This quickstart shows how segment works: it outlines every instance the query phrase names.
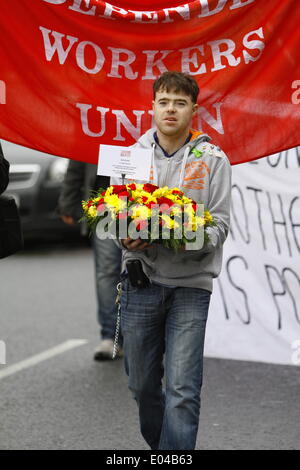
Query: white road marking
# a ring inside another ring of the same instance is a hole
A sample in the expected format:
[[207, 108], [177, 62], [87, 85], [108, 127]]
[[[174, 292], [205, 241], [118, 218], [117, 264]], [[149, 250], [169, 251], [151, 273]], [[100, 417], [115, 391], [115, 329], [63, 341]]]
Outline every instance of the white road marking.
[[50, 359], [67, 351], [83, 345], [89, 342], [88, 340], [80, 339], [71, 339], [57, 346], [47, 350], [41, 353], [24, 360], [13, 365], [0, 370], [0, 380], [23, 370], [36, 365], [46, 360]]

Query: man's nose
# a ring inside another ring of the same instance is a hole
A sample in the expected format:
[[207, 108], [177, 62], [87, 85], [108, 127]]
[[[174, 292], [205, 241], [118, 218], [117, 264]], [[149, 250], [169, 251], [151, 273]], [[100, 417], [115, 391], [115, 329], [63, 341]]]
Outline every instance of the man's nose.
[[175, 107], [174, 103], [170, 102], [168, 104], [168, 109], [167, 107], [168, 112], [173, 112], [175, 111]]

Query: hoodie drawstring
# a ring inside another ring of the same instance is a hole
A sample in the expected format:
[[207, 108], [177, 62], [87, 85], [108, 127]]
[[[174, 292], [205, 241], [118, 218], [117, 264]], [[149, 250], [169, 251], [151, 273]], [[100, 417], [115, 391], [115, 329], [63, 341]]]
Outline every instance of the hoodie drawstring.
[[155, 161], [155, 151], [156, 143], [152, 142], [154, 143], [151, 144], [152, 148], [151, 164], [151, 168], [153, 172], [153, 184], [154, 184], [158, 185], [157, 172]]
[[[179, 180], [179, 184], [178, 186], [180, 190], [182, 190], [183, 180], [184, 182], [185, 169], [187, 161], [190, 151], [192, 147], [193, 146], [189, 145], [185, 149], [181, 167]], [[155, 150], [156, 144], [152, 142], [151, 146], [152, 148], [151, 163], [153, 174], [153, 183], [157, 185], [158, 185], [157, 168], [156, 169], [155, 158]]]
[[182, 162], [180, 174], [179, 183], [179, 189], [182, 190], [183, 181], [184, 179], [185, 169], [187, 161], [187, 159], [191, 149], [191, 145], [188, 145], [185, 150]]

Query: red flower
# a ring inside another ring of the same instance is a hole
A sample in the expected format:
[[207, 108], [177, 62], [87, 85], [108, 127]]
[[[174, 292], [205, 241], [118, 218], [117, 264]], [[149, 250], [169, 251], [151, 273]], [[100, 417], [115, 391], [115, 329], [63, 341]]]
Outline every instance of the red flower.
[[176, 195], [181, 196], [184, 194], [182, 191], [174, 190], [173, 189], [172, 194]]
[[175, 203], [166, 197], [161, 197], [157, 199], [157, 203], [160, 205], [168, 205], [168, 207], [171, 207]]
[[128, 184], [128, 188], [131, 190], [135, 191], [136, 189], [136, 184], [133, 183], [129, 185]]
[[118, 194], [122, 192], [127, 190], [126, 185], [114, 185], [113, 188], [112, 194]]
[[118, 193], [118, 197], [120, 198], [124, 197], [129, 198], [130, 195], [127, 190], [123, 190], [125, 191], [122, 191]]
[[150, 193], [151, 195], [157, 188], [158, 190], [158, 186], [154, 185], [150, 183], [145, 183], [147, 184], [144, 184], [143, 190]]
[[197, 210], [197, 205], [198, 204], [194, 203], [192, 205], [194, 212], [198, 211]]

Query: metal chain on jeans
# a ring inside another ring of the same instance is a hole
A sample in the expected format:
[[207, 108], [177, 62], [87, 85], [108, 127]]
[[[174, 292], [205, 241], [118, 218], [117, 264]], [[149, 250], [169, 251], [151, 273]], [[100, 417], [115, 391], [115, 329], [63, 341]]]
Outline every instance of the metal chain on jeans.
[[122, 286], [121, 281], [117, 286], [117, 296], [115, 302], [118, 306], [117, 316], [115, 334], [114, 342], [112, 359], [115, 359], [116, 356], [118, 351], [118, 342], [120, 329], [121, 311], [121, 302], [120, 302]]

